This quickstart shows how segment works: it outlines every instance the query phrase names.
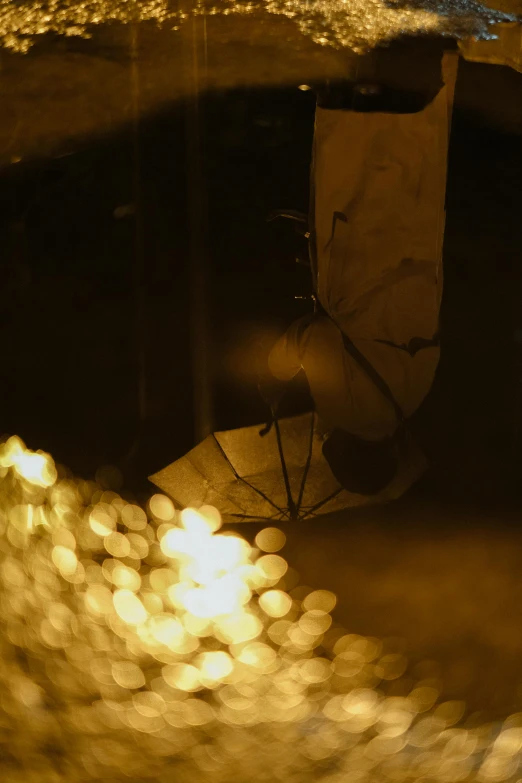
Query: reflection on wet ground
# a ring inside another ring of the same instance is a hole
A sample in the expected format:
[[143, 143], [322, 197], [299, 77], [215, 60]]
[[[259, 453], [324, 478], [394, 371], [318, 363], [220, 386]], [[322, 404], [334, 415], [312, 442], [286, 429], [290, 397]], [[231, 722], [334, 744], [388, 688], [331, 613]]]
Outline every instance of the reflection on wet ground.
[[249, 525], [221, 530], [220, 512], [209, 506], [177, 513], [168, 497], [155, 494], [144, 507], [115, 491], [122, 479], [116, 470], [100, 469], [94, 481], [86, 481], [55, 465], [48, 454], [29, 452], [16, 437], [0, 447], [0, 482], [2, 653], [0, 719], [4, 727], [0, 765], [4, 781], [169, 780], [260, 781], [383, 781], [517, 781], [522, 745], [518, 664], [521, 643], [512, 623], [518, 618], [520, 583], [515, 547], [520, 535], [507, 527], [489, 532], [484, 518], [473, 516], [474, 534], [452, 531], [452, 518], [440, 508], [423, 512], [418, 504], [353, 515], [349, 526], [345, 517], [278, 529]]
[[[46, 447], [81, 473], [90, 473], [103, 461], [120, 461], [131, 449], [138, 427], [137, 387], [138, 371], [135, 348], [136, 290], [134, 266], [135, 218], [116, 210], [134, 202], [132, 134], [130, 130], [52, 161], [22, 162], [4, 170], [3, 215], [13, 243], [5, 262], [14, 287], [4, 319], [4, 429], [19, 433], [33, 445]], [[460, 108], [472, 87], [478, 91], [484, 66], [467, 66], [474, 78], [461, 66], [450, 154], [445, 257], [446, 284], [442, 316], [443, 351], [436, 387], [426, 405], [425, 428], [437, 445], [437, 468], [447, 484], [460, 485], [462, 493], [516, 483], [502, 456], [510, 453], [518, 403], [512, 385], [517, 369], [517, 346], [514, 342], [520, 292], [517, 243], [517, 136], [493, 131]], [[314, 94], [293, 89], [278, 91], [238, 90], [209, 96], [203, 105], [211, 267], [214, 396], [218, 429], [261, 422], [267, 411], [255, 389], [251, 351], [260, 338], [268, 340], [308, 307], [293, 296], [310, 291], [308, 270], [294, 263], [295, 254], [305, 252], [283, 225], [265, 223], [272, 209], [289, 204], [306, 212], [314, 104]], [[147, 412], [141, 439], [139, 475], [145, 477], [182, 454], [192, 445], [190, 370], [187, 299], [188, 253], [184, 112], [177, 109], [141, 124], [141, 217], [144, 242], [141, 295], [145, 313], [141, 328], [147, 355]], [[510, 78], [495, 82], [495, 94], [509, 99]], [[494, 465], [494, 479], [486, 458], [478, 480], [472, 470], [488, 453]], [[12, 225], [25, 220], [25, 233], [17, 234]], [[451, 478], [456, 464], [460, 470], [458, 482]]]
[[301, 32], [317, 43], [348, 47], [354, 50], [360, 50], [391, 39], [399, 34], [432, 33], [460, 38], [467, 37], [491, 37], [490, 24], [512, 20], [512, 15], [472, 0], [460, 0], [453, 2], [422, 0], [401, 3], [378, 0], [316, 0], [304, 3], [298, 0], [256, 0], [247, 3], [235, 2], [174, 4], [166, 0], [150, 0], [146, 3], [106, 2], [98, 0], [85, 0], [69, 3], [13, 3], [3, 0], [0, 9], [0, 40], [5, 47], [24, 52], [28, 50], [36, 37], [50, 33], [68, 36], [90, 36], [92, 26], [118, 23], [134, 25], [153, 20], [159, 25], [176, 30], [188, 18], [194, 15], [204, 17], [239, 15], [253, 17], [258, 24], [266, 15], [285, 16], [293, 20]]
[[[4, 693], [0, 699], [0, 719], [10, 748], [8, 780], [115, 779], [123, 773], [134, 780], [178, 774], [165, 759], [181, 757], [186, 780], [274, 780], [274, 755], [283, 780], [398, 780], [474, 780], [503, 782], [520, 776], [519, 603], [519, 516], [499, 509], [520, 497], [521, 342], [522, 284], [519, 245], [520, 80], [515, 72], [461, 63], [449, 166], [441, 363], [435, 386], [418, 419], [435, 467], [422, 485], [402, 504], [285, 528], [287, 564], [253, 526], [240, 530], [253, 547], [230, 538], [212, 543], [217, 514], [207, 508], [207, 519], [176, 516], [168, 499], [156, 497], [146, 508], [111, 491], [117, 470], [101, 470], [92, 483], [25, 453], [16, 440], [1, 451], [0, 580]], [[501, 17], [476, 4], [294, 3], [273, 1], [262, 5], [208, 7], [178, 24], [179, 9], [157, 4], [0, 5], [1, 61], [0, 179], [5, 251], [1, 264], [9, 289], [1, 316], [3, 430], [20, 433], [33, 448], [44, 448], [87, 477], [103, 462], [118, 463], [133, 490], [143, 490], [149, 474], [190, 449], [193, 439], [188, 295], [191, 242], [188, 232], [187, 98], [198, 99], [202, 179], [208, 207], [212, 389], [217, 428], [262, 422], [266, 409], [256, 393], [250, 357], [257, 340], [268, 341], [307, 306], [293, 297], [309, 291], [310, 277], [293, 260], [303, 249], [282, 226], [266, 225], [267, 214], [283, 206], [306, 211], [315, 96], [297, 87], [353, 74], [356, 60], [343, 46], [373, 45], [401, 30], [455, 34], [486, 33], [488, 22]], [[212, 588], [217, 578], [225, 578], [217, 593], [242, 619], [217, 619]], [[296, 409], [304, 409], [311, 401], [298, 389]]]

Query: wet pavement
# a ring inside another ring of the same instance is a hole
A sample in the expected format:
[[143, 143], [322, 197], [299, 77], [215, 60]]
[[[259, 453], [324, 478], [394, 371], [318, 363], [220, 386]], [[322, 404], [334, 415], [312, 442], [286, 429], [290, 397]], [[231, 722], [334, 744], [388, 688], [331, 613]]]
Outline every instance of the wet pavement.
[[[3, 112], [0, 128], [0, 164], [20, 159], [70, 153], [85, 141], [119, 132], [136, 117], [163, 111], [195, 90], [202, 92], [250, 87], [259, 89], [348, 77], [357, 69], [357, 58], [347, 46], [320, 44], [312, 33], [321, 22], [321, 13], [312, 16], [309, 33], [285, 13], [283, 2], [278, 13], [274, 2], [274, 13], [210, 15], [187, 20], [173, 32], [171, 23], [159, 28], [155, 22], [127, 26], [117, 23], [89, 28], [89, 38], [57, 36], [51, 33], [34, 37], [28, 53], [21, 54], [8, 48], [0, 50], [1, 73], [0, 90]], [[521, 102], [517, 99], [518, 73], [498, 75], [499, 68], [464, 67], [462, 100], [467, 109], [477, 112], [495, 125], [516, 129], [522, 126]], [[398, 20], [384, 25], [383, 35], [407, 31], [400, 10], [390, 10], [392, 6], [376, 4], [369, 13], [368, 30], [373, 30], [372, 13], [377, 20], [382, 10]], [[475, 4], [453, 5], [468, 25], [473, 23]], [[359, 18], [354, 11], [354, 18], [345, 16], [343, 23], [350, 31]], [[339, 27], [339, 20], [325, 16], [323, 26]], [[522, 12], [519, 4], [511, 2], [506, 10]], [[415, 14], [416, 5], [400, 7], [407, 13]], [[317, 6], [327, 11], [328, 2]], [[428, 24], [428, 33], [437, 34]]]
[[[195, 86], [190, 27], [164, 32], [142, 24], [137, 42], [125, 27], [96, 30], [92, 39], [43, 39], [26, 55], [2, 51], [0, 144], [2, 217], [13, 250], [6, 256], [13, 287], [3, 313], [2, 430], [20, 433], [33, 448], [45, 448], [79, 474], [92, 475], [100, 463], [118, 463], [132, 489], [147, 490], [147, 475], [185, 452], [193, 443], [189, 318], [187, 303], [189, 240], [187, 230], [186, 98]], [[303, 582], [339, 595], [335, 618], [352, 632], [391, 638], [427, 678], [439, 679], [447, 698], [464, 699], [487, 720], [522, 709], [520, 687], [520, 520], [516, 504], [520, 497], [521, 333], [522, 291], [519, 239], [520, 190], [521, 76], [505, 68], [461, 63], [450, 157], [445, 255], [446, 289], [442, 319], [442, 360], [437, 382], [418, 419], [434, 465], [423, 486], [399, 504], [284, 529], [289, 540], [284, 554]], [[271, 16], [260, 25], [251, 17], [207, 19], [206, 65], [198, 73], [202, 112], [212, 280], [213, 389], [217, 427], [230, 427], [262, 420], [265, 410], [256, 395], [250, 359], [253, 345], [281, 328], [304, 306], [292, 298], [308, 289], [307, 273], [293, 263], [297, 245], [283, 227], [266, 227], [266, 214], [280, 206], [306, 209], [314, 95], [296, 89], [299, 84], [345, 76], [354, 67], [351, 53], [318, 45], [285, 16]], [[142, 247], [137, 255], [137, 224], [129, 205], [140, 203]], [[139, 385], [144, 371], [147, 409], [140, 411]], [[133, 47], [137, 47], [139, 68], [133, 67]], [[254, 536], [255, 525], [241, 534]]]
[[[389, 649], [403, 654], [411, 662], [406, 677], [397, 682], [397, 696], [408, 689], [412, 678], [431, 679], [441, 691], [441, 699], [466, 700], [467, 717], [483, 721], [498, 720], [522, 709], [522, 684], [520, 678], [520, 658], [522, 647], [520, 595], [522, 590], [520, 571], [522, 535], [519, 512], [515, 509], [476, 507], [444, 502], [415, 490], [408, 498], [385, 507], [355, 511], [310, 522], [280, 525], [288, 539], [282, 553], [296, 573], [289, 577], [301, 585], [333, 591], [339, 598], [332, 617], [349, 632], [388, 640]], [[251, 541], [259, 527], [242, 525], [237, 530]]]
[[[11, 289], [3, 317], [4, 431], [18, 432], [34, 447], [42, 446], [79, 473], [93, 473], [101, 462], [117, 462], [132, 482], [144, 483], [145, 477], [182, 454], [193, 444], [189, 309], [188, 304], [190, 241], [187, 229], [186, 107], [178, 105], [142, 121], [137, 156], [132, 127], [93, 143], [80, 145], [72, 155], [11, 165], [2, 171], [2, 216], [11, 251], [3, 256]], [[485, 97], [502, 95], [503, 106], [521, 107], [513, 92], [521, 76], [498, 67], [463, 64], [460, 70], [449, 165], [441, 362], [437, 381], [421, 415], [422, 427], [437, 467], [437, 488], [450, 485], [462, 496], [483, 492], [491, 498], [517, 488], [520, 404], [517, 381], [520, 371], [517, 338], [522, 290], [518, 248], [519, 179], [515, 162], [520, 152], [520, 135], [497, 125], [501, 120], [493, 103], [487, 118], [469, 109], [471, 87], [479, 94], [483, 72], [496, 82]], [[310, 305], [293, 299], [311, 290], [307, 269], [295, 264], [295, 256], [307, 252], [286, 226], [266, 223], [269, 212], [282, 206], [306, 210], [315, 97], [294, 87], [276, 90], [240, 89], [213, 93], [201, 104], [211, 283], [212, 391], [217, 429], [260, 422], [267, 413], [256, 391], [253, 359], [257, 342], [269, 339]], [[145, 408], [140, 410], [139, 385], [145, 379]], [[140, 226], [131, 212], [137, 198], [140, 204]]]

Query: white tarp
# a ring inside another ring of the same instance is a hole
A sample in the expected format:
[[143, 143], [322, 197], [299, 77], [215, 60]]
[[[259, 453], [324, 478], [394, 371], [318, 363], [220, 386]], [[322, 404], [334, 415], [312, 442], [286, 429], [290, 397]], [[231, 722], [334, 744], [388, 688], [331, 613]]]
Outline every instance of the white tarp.
[[[317, 316], [308, 323], [295, 323], [273, 349], [268, 363], [275, 376], [285, 380], [304, 367], [319, 417], [329, 425], [369, 439], [379, 439], [394, 432], [398, 421], [393, 407], [353, 357], [344, 349], [341, 331], [346, 334], [387, 383], [406, 418], [416, 410], [431, 388], [439, 357], [439, 349], [433, 342], [437, 334], [442, 287], [442, 245], [444, 232], [447, 155], [452, 100], [458, 57], [445, 57], [445, 84], [432, 103], [420, 112], [407, 114], [353, 112], [317, 108], [313, 168], [313, 213], [318, 297], [328, 316]], [[420, 343], [433, 343], [415, 352], [412, 347]]]

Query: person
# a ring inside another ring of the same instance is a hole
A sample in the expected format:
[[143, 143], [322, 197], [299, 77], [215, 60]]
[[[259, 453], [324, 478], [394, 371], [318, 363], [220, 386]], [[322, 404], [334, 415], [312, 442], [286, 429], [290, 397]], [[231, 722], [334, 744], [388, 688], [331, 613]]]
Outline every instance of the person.
[[315, 311], [293, 323], [272, 348], [267, 360], [273, 399], [280, 397], [282, 387], [304, 369], [324, 437], [323, 453], [338, 481], [348, 490], [361, 494], [376, 494], [391, 482], [398, 467], [406, 422], [419, 407], [432, 386], [439, 359], [438, 324], [443, 281], [441, 256], [445, 216], [445, 192], [449, 127], [456, 62], [440, 51], [430, 52], [425, 84], [406, 89], [387, 78], [397, 47], [369, 58], [371, 78], [340, 88], [334, 85], [320, 92], [316, 111], [311, 186], [310, 246], [316, 301]]

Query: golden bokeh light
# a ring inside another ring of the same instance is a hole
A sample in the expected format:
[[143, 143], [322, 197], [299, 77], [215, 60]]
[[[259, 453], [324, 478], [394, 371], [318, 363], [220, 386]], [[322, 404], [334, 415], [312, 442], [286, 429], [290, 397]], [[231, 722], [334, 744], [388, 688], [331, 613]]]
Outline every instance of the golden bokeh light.
[[2, 453], [0, 457], [0, 468], [13, 468], [20, 478], [24, 479], [31, 484], [42, 487], [49, 487], [53, 485], [57, 477], [56, 469], [52, 460], [48, 455], [42, 452], [33, 452], [26, 450], [22, 441], [14, 435], [3, 444]]
[[147, 526], [147, 516], [145, 512], [141, 507], [131, 504], [125, 504], [121, 511], [121, 519], [123, 524], [129, 529], [135, 531], [144, 530]]
[[259, 604], [265, 613], [272, 617], [282, 617], [288, 614], [292, 606], [292, 599], [288, 594], [280, 590], [268, 590], [261, 595], [259, 599]]
[[327, 613], [332, 611], [336, 604], [336, 595], [330, 591], [324, 590], [317, 590], [308, 594], [303, 601], [303, 608], [307, 611], [322, 611]]
[[256, 564], [261, 571], [262, 575], [268, 580], [277, 582], [286, 573], [288, 566], [285, 560], [280, 555], [269, 554], [260, 557]]
[[274, 553], [279, 551], [284, 547], [286, 540], [285, 534], [277, 528], [273, 527], [269, 527], [260, 531], [255, 538], [255, 545], [261, 550], [267, 553]]
[[19, 438], [0, 444], [0, 604], [2, 667], [0, 671], [0, 770], [2, 783], [83, 783], [93, 781], [149, 780], [178, 783], [248, 781], [346, 783], [520, 783], [522, 771], [522, 714], [509, 715], [503, 723], [469, 726], [463, 701], [442, 701], [434, 680], [414, 680], [404, 655], [385, 642], [345, 631], [333, 622], [335, 594], [290, 583], [287, 563], [278, 553], [286, 540], [282, 531], [270, 527], [257, 534], [254, 548], [240, 535], [222, 529], [219, 511], [205, 506], [178, 512], [167, 498], [155, 494], [148, 504], [149, 515], [102, 484], [61, 478], [49, 455], [27, 451]]
[[133, 625], [141, 625], [145, 623], [148, 618], [148, 614], [143, 604], [135, 594], [134, 592], [124, 589], [117, 589], [113, 596], [114, 607], [119, 617], [126, 623]]
[[[0, 0], [0, 45], [18, 52], [27, 52], [38, 36], [53, 34], [90, 37], [94, 25], [150, 23], [176, 30], [191, 15], [260, 16], [266, 24], [272, 16], [292, 19], [301, 33], [320, 45], [341, 46], [361, 51], [402, 34], [436, 33], [456, 37], [491, 37], [489, 26], [497, 22], [508, 21], [513, 18], [478, 3], [466, 3], [462, 6], [446, 2], [434, 4], [426, 0], [410, 7], [398, 6], [378, 0], [369, 3], [364, 0], [316, 0], [313, 4], [301, 3], [296, 0], [252, 0], [245, 2], [200, 3], [190, 2], [181, 6], [165, 0], [150, 0], [140, 3], [131, 3], [120, 0], [71, 0], [65, 4], [57, 0], [28, 0], [22, 3], [14, 3], [10, 0]], [[302, 84], [299, 89], [306, 90], [309, 86]]]
[[166, 496], [159, 494], [154, 494], [149, 501], [149, 508], [152, 515], [158, 520], [167, 521], [174, 519], [175, 515], [175, 509], [171, 500]]

